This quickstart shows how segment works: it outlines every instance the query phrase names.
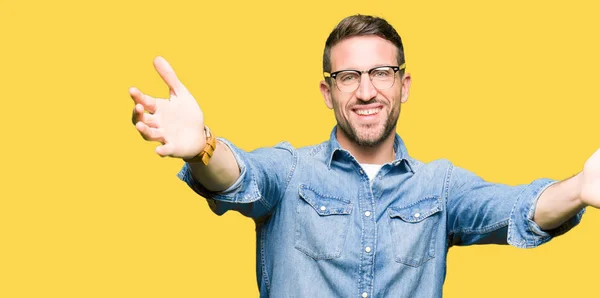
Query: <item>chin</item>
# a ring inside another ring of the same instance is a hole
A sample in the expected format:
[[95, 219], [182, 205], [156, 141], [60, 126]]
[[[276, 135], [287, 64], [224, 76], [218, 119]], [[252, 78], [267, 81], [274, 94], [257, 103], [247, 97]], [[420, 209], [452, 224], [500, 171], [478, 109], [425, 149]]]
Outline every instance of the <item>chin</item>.
[[352, 132], [351, 137], [355, 143], [361, 146], [371, 147], [375, 147], [379, 145], [389, 138], [388, 137], [395, 132], [395, 125], [388, 124], [388, 125], [381, 124], [377, 124], [368, 126], [352, 126], [351, 128]]
[[387, 137], [383, 135], [383, 130], [379, 129], [375, 132], [371, 131], [365, 132], [358, 132], [355, 136], [355, 141], [358, 145], [372, 147], [376, 146], [383, 142], [386, 138]]

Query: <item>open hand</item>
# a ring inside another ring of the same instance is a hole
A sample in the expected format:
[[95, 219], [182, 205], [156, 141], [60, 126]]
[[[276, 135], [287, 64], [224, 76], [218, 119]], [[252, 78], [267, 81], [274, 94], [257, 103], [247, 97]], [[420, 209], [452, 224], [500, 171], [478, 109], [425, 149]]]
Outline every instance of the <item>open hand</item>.
[[162, 157], [190, 158], [200, 153], [206, 142], [204, 130], [204, 116], [197, 102], [177, 77], [173, 69], [165, 59], [157, 56], [154, 60], [155, 69], [169, 88], [170, 94], [170, 99], [155, 98], [145, 94], [135, 87], [130, 88], [129, 93], [135, 104], [132, 116], [132, 121], [136, 128], [145, 140], [158, 142], [162, 144], [156, 147], [156, 153]]

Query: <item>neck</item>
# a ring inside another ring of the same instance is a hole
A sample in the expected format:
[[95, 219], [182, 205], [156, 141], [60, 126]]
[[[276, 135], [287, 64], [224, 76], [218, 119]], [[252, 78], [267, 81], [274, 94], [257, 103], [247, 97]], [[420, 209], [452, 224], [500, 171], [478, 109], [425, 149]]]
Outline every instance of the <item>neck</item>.
[[349, 139], [339, 128], [336, 133], [337, 140], [342, 148], [350, 152], [356, 159], [359, 163], [374, 164], [384, 164], [393, 161], [395, 157], [394, 146], [395, 134], [391, 132], [388, 137], [376, 146], [361, 146]]

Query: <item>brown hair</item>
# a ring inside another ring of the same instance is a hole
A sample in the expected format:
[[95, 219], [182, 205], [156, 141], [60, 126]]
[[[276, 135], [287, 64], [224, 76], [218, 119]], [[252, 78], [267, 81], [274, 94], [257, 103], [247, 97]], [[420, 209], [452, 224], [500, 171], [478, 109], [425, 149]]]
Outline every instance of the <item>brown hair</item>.
[[330, 34], [326, 41], [323, 57], [323, 72], [330, 72], [331, 70], [330, 52], [332, 47], [345, 39], [356, 36], [375, 35], [391, 42], [397, 47], [397, 63], [400, 65], [405, 62], [404, 51], [401, 38], [395, 29], [385, 20], [379, 17], [356, 14], [358, 15], [348, 16], [338, 23], [338, 24]]

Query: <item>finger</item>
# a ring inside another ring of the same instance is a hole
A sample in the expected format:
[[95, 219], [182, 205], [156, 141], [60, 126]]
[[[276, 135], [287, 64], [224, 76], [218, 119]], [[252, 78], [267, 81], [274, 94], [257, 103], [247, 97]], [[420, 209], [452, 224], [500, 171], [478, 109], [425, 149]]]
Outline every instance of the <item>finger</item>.
[[185, 88], [176, 75], [174, 70], [168, 62], [163, 58], [163, 57], [159, 56], [154, 59], [154, 64], [155, 68], [163, 80], [169, 88], [171, 93], [177, 95], [183, 92]]
[[159, 127], [157, 117], [154, 115], [147, 113], [145, 113], [143, 106], [140, 104], [136, 104], [133, 110], [132, 115], [132, 122], [135, 126], [137, 122], [142, 122], [152, 128], [157, 128]]
[[161, 143], [164, 144], [165, 142], [164, 136], [162, 134], [159, 129], [153, 128], [150, 127], [142, 122], [137, 122], [135, 126], [145, 140], [150, 141], [156, 141]]
[[144, 109], [142, 105], [140, 104], [136, 104], [134, 107], [132, 114], [132, 122], [134, 125], [138, 122], [140, 121], [141, 116], [144, 112]]
[[158, 155], [162, 157], [168, 156], [172, 156], [174, 153], [174, 147], [172, 144], [168, 143], [163, 145], [157, 146], [155, 150]]
[[134, 102], [138, 103], [142, 105], [144, 109], [151, 113], [155, 113], [156, 111], [156, 99], [152, 97], [142, 93], [140, 90], [132, 86], [129, 90], [130, 95]]
[[145, 113], [142, 106], [138, 103], [136, 106], [136, 119], [134, 123], [141, 122], [142, 122], [151, 128], [159, 128], [157, 117], [157, 116], [154, 115], [149, 113]]

